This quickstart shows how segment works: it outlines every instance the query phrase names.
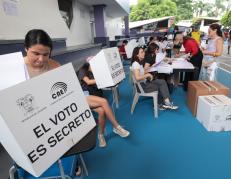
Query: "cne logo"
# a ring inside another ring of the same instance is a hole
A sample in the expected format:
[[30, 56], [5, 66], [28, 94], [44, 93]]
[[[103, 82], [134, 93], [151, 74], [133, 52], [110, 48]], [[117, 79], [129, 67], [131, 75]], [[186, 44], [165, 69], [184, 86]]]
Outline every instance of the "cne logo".
[[51, 88], [51, 91], [50, 92], [53, 99], [56, 99], [61, 96], [67, 92], [67, 84], [63, 82], [59, 82], [55, 83]]

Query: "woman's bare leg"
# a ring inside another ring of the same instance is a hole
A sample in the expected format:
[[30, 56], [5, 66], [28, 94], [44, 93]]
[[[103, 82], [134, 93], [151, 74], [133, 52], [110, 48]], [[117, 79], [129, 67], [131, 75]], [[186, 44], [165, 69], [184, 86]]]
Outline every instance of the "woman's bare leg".
[[99, 107], [92, 110], [98, 113], [98, 118], [99, 132], [100, 134], [104, 134], [105, 126], [105, 115], [104, 111], [102, 107]]
[[110, 121], [115, 128], [117, 128], [119, 125], [109, 105], [106, 99], [105, 99], [101, 97], [90, 95], [88, 96], [86, 96], [86, 98], [88, 102], [89, 106], [93, 108], [102, 107], [104, 111], [106, 116]]

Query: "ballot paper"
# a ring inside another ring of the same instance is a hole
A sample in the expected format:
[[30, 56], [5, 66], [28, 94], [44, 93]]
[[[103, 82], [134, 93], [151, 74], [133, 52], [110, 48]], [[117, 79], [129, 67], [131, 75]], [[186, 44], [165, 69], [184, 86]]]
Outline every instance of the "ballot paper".
[[164, 59], [166, 55], [166, 53], [157, 53], [156, 56], [156, 61], [154, 65], [152, 66], [156, 66], [155, 67], [159, 65]]
[[149, 72], [152, 72], [157, 71], [158, 73], [162, 73], [169, 74], [173, 72], [173, 70], [172, 66], [162, 61], [161, 63], [160, 61], [160, 64], [156, 66], [152, 66], [149, 70]]
[[23, 57], [21, 52], [15, 52], [17, 53], [13, 53], [2, 55], [0, 55], [0, 82], [1, 80], [0, 86], [0, 90], [10, 87], [26, 80], [26, 70]]
[[184, 58], [176, 58], [172, 61], [172, 65], [171, 65], [173, 69], [194, 69], [194, 66]]

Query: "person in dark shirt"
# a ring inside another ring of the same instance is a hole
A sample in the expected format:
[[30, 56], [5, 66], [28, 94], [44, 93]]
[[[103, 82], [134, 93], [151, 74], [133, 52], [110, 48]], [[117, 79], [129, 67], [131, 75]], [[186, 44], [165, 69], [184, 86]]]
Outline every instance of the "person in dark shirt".
[[[144, 67], [145, 71], [148, 71], [150, 67], [156, 64], [156, 54], [159, 53], [159, 46], [157, 44], [153, 43], [151, 44], [150, 44], [145, 54], [145, 58], [144, 60], [145, 62]], [[160, 79], [164, 79], [167, 83], [170, 93], [172, 92], [173, 88], [172, 79], [171, 75], [167, 74], [158, 74], [158, 72], [154, 71], [156, 72], [148, 72], [152, 74], [154, 79], [156, 78]], [[166, 57], [164, 58], [169, 61], [170, 64], [171, 59]]]
[[96, 96], [103, 97], [103, 91], [100, 89], [98, 89], [92, 72], [90, 68], [90, 64], [88, 62], [84, 64], [80, 69], [78, 73], [78, 78], [80, 79], [80, 83], [82, 87], [83, 91], [88, 91], [90, 95], [94, 95]]
[[157, 44], [153, 43], [151, 43], [148, 47], [146, 52], [145, 55], [145, 60], [144, 60], [145, 62], [144, 66], [145, 70], [146, 70], [154, 64], [155, 64], [156, 58], [156, 52], [157, 54], [159, 50], [159, 46]]
[[91, 72], [91, 71], [89, 63], [85, 63], [82, 67], [77, 74], [78, 77], [82, 88], [85, 95], [88, 103], [91, 109], [96, 112], [98, 113], [98, 117], [99, 133], [98, 132], [99, 146], [102, 147], [106, 147], [106, 141], [104, 137], [105, 123], [107, 118], [111, 123], [113, 126], [113, 132], [117, 134], [122, 137], [128, 137], [130, 133], [122, 127], [121, 127], [112, 111], [111, 107], [109, 105], [107, 100], [94, 94], [90, 94], [89, 87], [89, 86], [93, 86], [97, 88], [95, 79], [88, 76], [91, 73], [93, 78], [93, 74]]

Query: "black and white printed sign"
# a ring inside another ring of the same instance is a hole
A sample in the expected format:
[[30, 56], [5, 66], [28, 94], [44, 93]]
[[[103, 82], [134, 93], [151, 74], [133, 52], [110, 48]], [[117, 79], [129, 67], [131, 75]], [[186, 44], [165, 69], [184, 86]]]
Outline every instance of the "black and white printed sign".
[[113, 47], [113, 48], [102, 49], [96, 56], [89, 61], [94, 77], [96, 81], [97, 86], [99, 89], [102, 88], [113, 86], [114, 86], [124, 79], [125, 78], [125, 74], [124, 71], [119, 52], [117, 47]]
[[72, 64], [68, 64], [26, 81], [10, 88], [0, 91], [0, 141], [7, 151], [16, 162], [20, 166], [35, 176], [39, 176], [67, 151], [82, 138], [96, 125], [80, 85], [78, 81], [74, 70]]

